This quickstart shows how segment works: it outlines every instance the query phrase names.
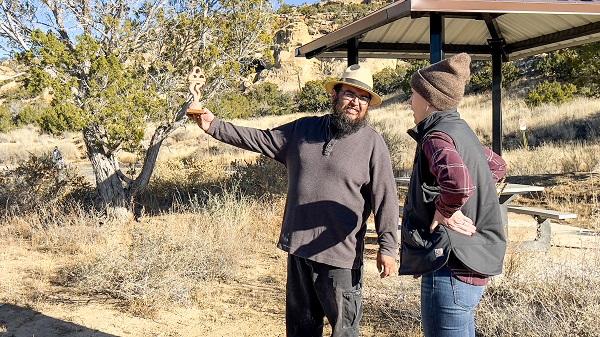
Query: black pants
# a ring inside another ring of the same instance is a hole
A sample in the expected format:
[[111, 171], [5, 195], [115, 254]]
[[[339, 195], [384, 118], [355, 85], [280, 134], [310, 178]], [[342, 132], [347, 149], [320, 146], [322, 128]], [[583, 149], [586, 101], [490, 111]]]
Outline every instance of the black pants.
[[331, 337], [358, 337], [358, 328], [362, 313], [362, 269], [345, 269], [319, 263], [289, 254], [286, 293], [286, 337], [323, 337], [324, 317], [330, 322], [333, 332]]

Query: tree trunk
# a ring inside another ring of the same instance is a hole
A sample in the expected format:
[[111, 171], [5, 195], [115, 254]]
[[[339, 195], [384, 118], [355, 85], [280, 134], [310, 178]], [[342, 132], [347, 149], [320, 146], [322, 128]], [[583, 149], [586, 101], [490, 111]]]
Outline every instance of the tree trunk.
[[128, 177], [120, 171], [119, 164], [114, 154], [108, 154], [103, 145], [98, 127], [90, 126], [84, 130], [84, 139], [88, 154], [95, 176], [98, 195], [103, 209], [105, 209], [108, 215], [123, 218], [132, 216], [134, 211], [132, 206], [134, 198], [146, 188], [153, 172], [162, 142], [175, 130], [184, 124], [187, 119], [185, 113], [189, 104], [189, 101], [177, 111], [172, 122], [162, 124], [156, 129], [146, 153], [142, 169], [135, 181]]
[[127, 207], [128, 203], [127, 193], [120, 178], [119, 177], [116, 172], [114, 159], [105, 157], [105, 156], [99, 153], [91, 153], [90, 158], [96, 179], [96, 182], [99, 196], [104, 204], [121, 207]]
[[133, 198], [147, 187], [154, 169], [162, 142], [174, 131], [183, 125], [187, 121], [186, 112], [190, 102], [187, 102], [175, 113], [173, 121], [159, 125], [155, 131], [151, 139], [150, 144], [146, 152], [142, 169], [138, 176], [134, 181], [130, 182], [128, 191]]
[[132, 211], [129, 207], [131, 203], [131, 198], [118, 171], [118, 164], [113, 156], [107, 156], [102, 146], [100, 146], [95, 134], [90, 130], [84, 130], [84, 138], [90, 162], [92, 166], [96, 181], [96, 186], [101, 208], [105, 209], [107, 214], [111, 217], [124, 218], [128, 218], [132, 216]]

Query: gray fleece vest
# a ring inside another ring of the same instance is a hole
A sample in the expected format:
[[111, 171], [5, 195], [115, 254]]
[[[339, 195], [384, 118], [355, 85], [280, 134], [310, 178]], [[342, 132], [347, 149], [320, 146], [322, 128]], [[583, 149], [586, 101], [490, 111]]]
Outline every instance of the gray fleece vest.
[[[482, 146], [477, 137], [456, 111], [435, 112], [408, 132], [417, 142], [417, 146], [408, 194], [405, 202], [401, 233], [402, 237], [400, 274], [406, 275], [422, 274], [439, 269], [446, 264], [451, 252], [467, 267], [480, 274], [491, 276], [501, 274], [506, 247], [506, 242], [495, 185]], [[434, 201], [441, 192], [435, 178], [431, 173], [425, 156], [422, 150], [422, 142], [428, 134], [435, 131], [444, 132], [451, 137], [470, 174], [476, 189], [461, 210], [468, 217], [472, 219], [478, 231], [470, 237], [439, 226], [432, 234], [429, 229], [436, 211]]]

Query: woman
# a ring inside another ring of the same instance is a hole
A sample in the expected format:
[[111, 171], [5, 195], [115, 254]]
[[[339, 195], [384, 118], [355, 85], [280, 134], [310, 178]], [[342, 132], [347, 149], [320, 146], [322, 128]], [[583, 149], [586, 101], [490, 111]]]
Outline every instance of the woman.
[[457, 111], [470, 75], [470, 57], [463, 53], [419, 70], [412, 76], [411, 83], [412, 90], [411, 103], [416, 126], [407, 132], [417, 141], [417, 149], [402, 221], [402, 241], [400, 274], [422, 276], [421, 287], [421, 310], [424, 333], [426, 337], [438, 336], [451, 337], [475, 336], [474, 311], [480, 300], [489, 277], [501, 273], [506, 244], [495, 184], [505, 173], [505, 162], [489, 149], [483, 147], [474, 133]]

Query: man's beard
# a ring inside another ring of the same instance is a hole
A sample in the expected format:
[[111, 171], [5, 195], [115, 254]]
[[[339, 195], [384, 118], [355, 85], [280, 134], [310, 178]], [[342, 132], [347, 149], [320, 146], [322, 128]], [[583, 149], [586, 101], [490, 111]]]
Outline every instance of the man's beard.
[[354, 133], [364, 126], [368, 124], [368, 114], [366, 111], [364, 116], [358, 117], [354, 120], [349, 118], [343, 111], [343, 107], [339, 106], [339, 99], [336, 99], [333, 105], [333, 111], [331, 115], [332, 129], [334, 133], [335, 138], [342, 138], [346, 136]]

